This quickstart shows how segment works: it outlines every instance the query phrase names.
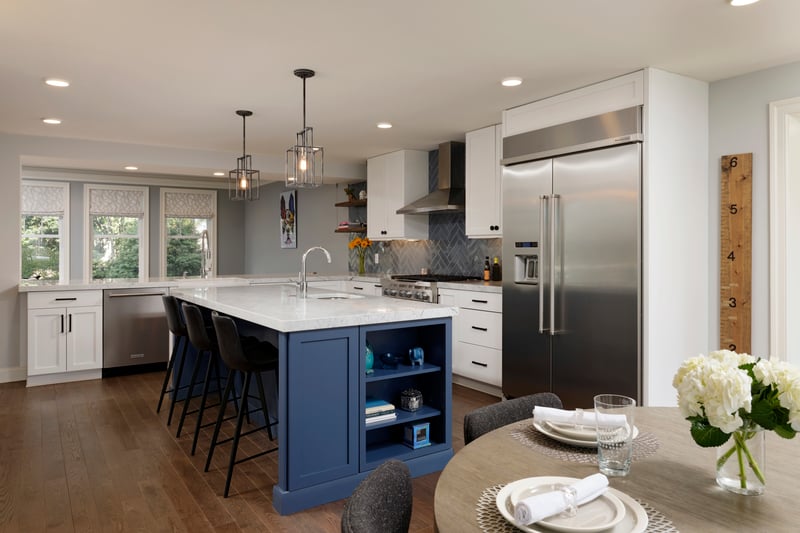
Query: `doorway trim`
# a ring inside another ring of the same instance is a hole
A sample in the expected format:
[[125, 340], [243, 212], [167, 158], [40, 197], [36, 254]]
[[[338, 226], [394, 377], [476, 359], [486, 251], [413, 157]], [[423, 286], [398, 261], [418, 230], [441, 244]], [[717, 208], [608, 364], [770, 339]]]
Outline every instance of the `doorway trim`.
[[[770, 264], [769, 269], [770, 305], [770, 321], [769, 343], [770, 355], [783, 360], [787, 360], [788, 330], [788, 312], [787, 301], [792, 301], [792, 297], [788, 293], [787, 275], [791, 260], [800, 256], [800, 248], [793, 249], [788, 236], [789, 222], [800, 217], [800, 202], [792, 202], [789, 194], [799, 194], [790, 188], [790, 180], [794, 175], [796, 183], [800, 183], [800, 167], [798, 163], [798, 155], [793, 155], [790, 149], [791, 141], [800, 142], [800, 97], [774, 101], [769, 104], [769, 184]], [[792, 268], [799, 269], [800, 265], [795, 264]]]

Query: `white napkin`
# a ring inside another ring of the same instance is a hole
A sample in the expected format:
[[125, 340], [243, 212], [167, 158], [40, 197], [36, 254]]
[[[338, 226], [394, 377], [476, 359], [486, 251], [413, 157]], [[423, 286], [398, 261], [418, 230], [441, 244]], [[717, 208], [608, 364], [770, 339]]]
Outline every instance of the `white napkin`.
[[579, 409], [572, 411], [541, 406], [535, 406], [533, 412], [534, 419], [539, 423], [547, 421], [554, 423], [573, 425], [581, 425], [594, 427], [596, 424], [605, 427], [625, 427], [627, 420], [625, 415], [589, 412]]
[[[514, 507], [514, 518], [518, 525], [525, 526], [532, 524], [565, 511], [570, 507], [570, 498], [563, 489], [533, 495], [520, 501]], [[608, 480], [606, 476], [600, 473], [596, 473], [567, 486], [574, 490], [574, 505], [579, 506], [589, 502], [601, 495], [607, 490]]]

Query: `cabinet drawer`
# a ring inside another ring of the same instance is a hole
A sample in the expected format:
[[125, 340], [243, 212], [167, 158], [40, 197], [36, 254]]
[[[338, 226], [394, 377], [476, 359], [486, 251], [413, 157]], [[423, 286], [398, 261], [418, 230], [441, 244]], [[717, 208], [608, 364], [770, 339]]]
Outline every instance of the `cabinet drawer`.
[[457, 318], [456, 327], [457, 340], [491, 348], [502, 349], [502, 315], [498, 313], [477, 311], [470, 309], [461, 308]]
[[456, 295], [456, 305], [461, 308], [475, 309], [500, 313], [502, 312], [502, 294], [498, 293], [463, 291], [454, 291]]
[[32, 309], [37, 308], [59, 308], [79, 306], [103, 306], [103, 294], [101, 290], [95, 290], [79, 291], [74, 291], [34, 292], [28, 293], [28, 308]]
[[500, 387], [502, 383], [502, 354], [501, 350], [479, 346], [462, 342], [457, 342], [454, 347], [453, 366], [453, 373], [478, 381]]

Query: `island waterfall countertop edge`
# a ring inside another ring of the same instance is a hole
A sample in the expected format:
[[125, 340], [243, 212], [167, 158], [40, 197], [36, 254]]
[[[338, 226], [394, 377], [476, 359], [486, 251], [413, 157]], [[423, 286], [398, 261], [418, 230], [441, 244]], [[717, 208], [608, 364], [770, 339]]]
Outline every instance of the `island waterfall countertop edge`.
[[320, 299], [312, 297], [332, 292], [328, 290], [309, 288], [309, 298], [298, 298], [295, 285], [270, 284], [254, 286], [211, 287], [175, 289], [170, 292], [177, 298], [266, 327], [282, 332], [290, 332], [429, 319], [455, 316], [459, 311], [455, 307], [375, 296], [363, 296], [339, 299]]

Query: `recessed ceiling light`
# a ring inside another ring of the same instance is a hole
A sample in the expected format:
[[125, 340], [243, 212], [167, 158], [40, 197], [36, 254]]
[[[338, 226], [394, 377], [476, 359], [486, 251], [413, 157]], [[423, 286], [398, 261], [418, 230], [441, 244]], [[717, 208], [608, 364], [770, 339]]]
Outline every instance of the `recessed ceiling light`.
[[507, 77], [507, 78], [502, 79], [501, 84], [506, 87], [513, 87], [518, 86], [522, 84], [522, 78], [518, 77]]
[[224, 172], [214, 172], [213, 175], [216, 176], [224, 176], [227, 174]]
[[136, 166], [125, 166], [124, 169], [127, 170], [138, 170], [138, 167]]
[[738, 7], [752, 4], [757, 2], [760, 0], [730, 0], [730, 5], [733, 6]]
[[392, 124], [388, 122], [379, 122], [378, 124], [377, 122], [377, 127], [381, 129], [388, 129], [392, 128]]
[[67, 87], [70, 85], [69, 81], [61, 79], [58, 79], [50, 78], [45, 80], [45, 83], [50, 86], [57, 87]]
[[61, 124], [62, 120], [55, 118], [45, 118], [41, 121], [47, 124], [56, 125]]

